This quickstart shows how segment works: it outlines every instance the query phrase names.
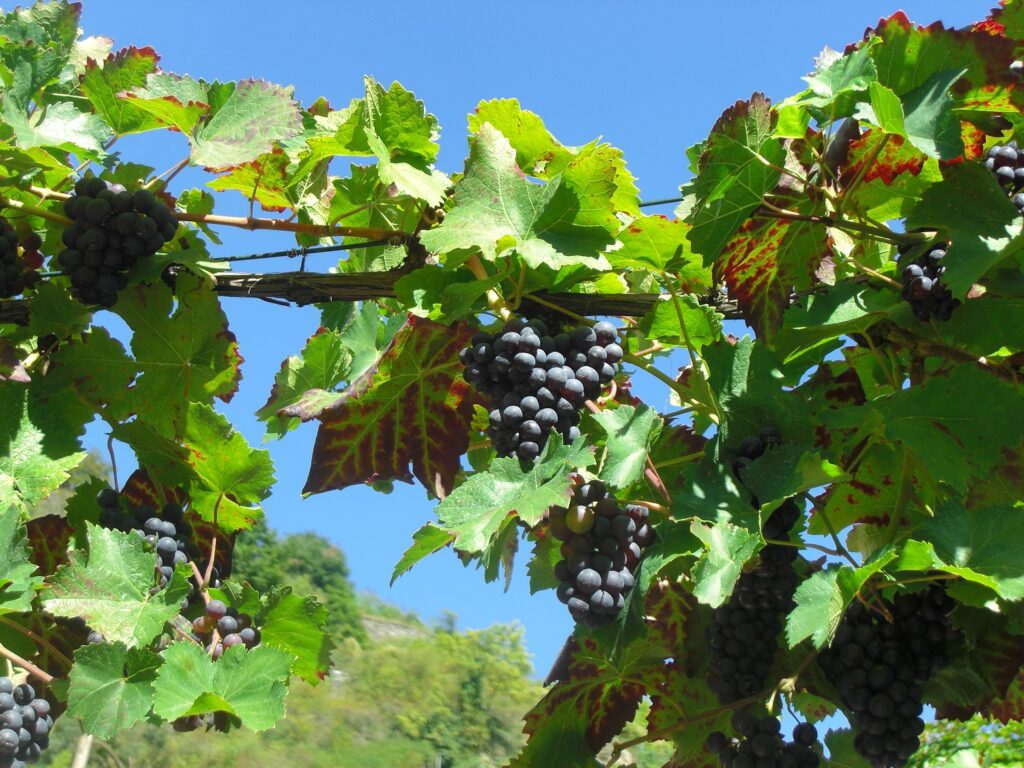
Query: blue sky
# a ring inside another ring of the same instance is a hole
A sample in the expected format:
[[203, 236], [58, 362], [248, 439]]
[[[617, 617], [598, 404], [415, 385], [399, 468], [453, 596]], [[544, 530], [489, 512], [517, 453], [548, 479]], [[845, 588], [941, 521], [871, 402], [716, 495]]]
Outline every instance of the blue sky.
[[[564, 144], [582, 144], [599, 136], [622, 149], [644, 199], [672, 197], [687, 176], [684, 149], [704, 137], [723, 108], [758, 89], [779, 100], [799, 90], [814, 58], [826, 45], [838, 49], [862, 36], [865, 29], [901, 6], [915, 22], [943, 21], [956, 27], [984, 17], [996, 0], [862, 0], [858, 2], [727, 0], [716, 2], [516, 2], [360, 3], [301, 0], [293, 3], [177, 0], [173, 3], [84, 0], [84, 34], [113, 37], [117, 45], [154, 46], [168, 71], [227, 81], [253, 77], [293, 86], [303, 104], [323, 95], [337, 108], [361, 94], [364, 73], [386, 83], [396, 79], [425, 102], [442, 126], [439, 168], [449, 172], [461, 170], [466, 151], [466, 116], [480, 100], [511, 96], [539, 115]], [[389, 589], [390, 572], [416, 531], [433, 513], [421, 487], [400, 485], [387, 497], [361, 487], [300, 499], [316, 428], [308, 425], [269, 446], [277, 469], [278, 485], [265, 506], [271, 525], [283, 532], [314, 530], [333, 541], [346, 552], [355, 584], [430, 620], [451, 609], [465, 628], [517, 621], [523, 624], [537, 674], [543, 677], [571, 628], [571, 618], [550, 592], [530, 597], [522, 559], [507, 594], [498, 583], [489, 585], [447, 552], [429, 558]], [[250, 300], [225, 299], [224, 306], [245, 358], [240, 392], [223, 410], [254, 446], [260, 443], [264, 429], [251, 414], [264, 403], [282, 359], [297, 352], [317, 326], [317, 312]], [[187, 154], [186, 140], [178, 134], [163, 133], [125, 139], [114, 147], [126, 159], [167, 169]], [[295, 242], [282, 233], [252, 233], [224, 229], [220, 256], [289, 248]], [[638, 380], [638, 393], [657, 408], [667, 406], [667, 390]], [[189, 171], [175, 178], [172, 193], [202, 183], [205, 175]], [[225, 212], [243, 212], [241, 195], [221, 196]], [[332, 255], [310, 257], [306, 269], [327, 269]], [[93, 427], [88, 444], [105, 450], [105, 435]], [[282, 260], [258, 263], [266, 271], [296, 268]]]

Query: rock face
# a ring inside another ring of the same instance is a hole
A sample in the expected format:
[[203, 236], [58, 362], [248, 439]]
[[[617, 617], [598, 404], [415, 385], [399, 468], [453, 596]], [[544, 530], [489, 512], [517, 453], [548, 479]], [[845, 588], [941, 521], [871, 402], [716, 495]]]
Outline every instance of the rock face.
[[420, 629], [401, 622], [379, 617], [362, 616], [362, 621], [367, 634], [373, 641], [398, 639], [422, 636], [424, 632]]

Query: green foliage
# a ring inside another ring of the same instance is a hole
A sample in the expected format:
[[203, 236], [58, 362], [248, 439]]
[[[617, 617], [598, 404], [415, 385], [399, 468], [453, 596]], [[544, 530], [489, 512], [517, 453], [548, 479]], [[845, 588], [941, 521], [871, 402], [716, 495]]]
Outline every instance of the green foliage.
[[[951, 620], [962, 639], [924, 693], [941, 717], [1024, 718], [1022, 499], [1024, 403], [1021, 316], [1023, 217], [983, 161], [987, 149], [1024, 137], [1019, 78], [1010, 68], [1024, 40], [1020, 0], [1013, 0], [969, 28], [918, 27], [896, 12], [843, 52], [822, 55], [804, 90], [778, 105], [759, 93], [728, 106], [690, 158], [676, 219], [644, 215], [621, 152], [598, 141], [566, 147], [514, 99], [483, 102], [469, 119], [469, 157], [459, 174], [436, 169], [438, 122], [407, 89], [367, 79], [341, 110], [337, 95], [302, 106], [289, 88], [259, 80], [225, 83], [161, 71], [155, 51], [78, 39], [79, 6], [55, 0], [0, 18], [4, 177], [0, 214], [40, 237], [49, 275], [0, 311], [0, 639], [7, 656], [53, 687], [90, 731], [108, 738], [134, 723], [216, 712], [217, 722], [268, 730], [281, 717], [291, 676], [316, 683], [334, 660], [345, 682], [312, 695], [349, 718], [351, 729], [303, 734], [321, 764], [460, 765], [592, 766], [601, 749], [625, 759], [622, 733], [673, 748], [672, 764], [705, 768], [704, 736], [729, 722], [708, 685], [707, 621], [762, 551], [772, 510], [792, 498], [804, 514], [785, 543], [800, 550], [800, 584], [767, 690], [743, 705], [792, 704], [814, 719], [843, 708], [812, 663], [854, 600], [885, 612], [879, 598], [941, 581], [957, 604]], [[602, 478], [620, 499], [645, 503], [658, 538], [636, 570], [636, 586], [616, 620], [596, 632], [578, 628], [555, 682], [527, 716], [525, 746], [508, 723], [537, 698], [516, 631], [430, 632], [408, 616], [360, 616], [341, 554], [313, 535], [279, 538], [258, 525], [275, 479], [268, 453], [251, 447], [213, 407], [236, 393], [242, 358], [219, 298], [240, 288], [208, 259], [220, 225], [292, 232], [298, 245], [338, 242], [351, 250], [332, 273], [247, 283], [246, 292], [324, 304], [305, 348], [283, 363], [258, 416], [275, 439], [319, 421], [305, 493], [418, 480], [437, 509], [395, 568], [396, 578], [429, 554], [450, 549], [494, 580], [529, 542], [531, 588], [550, 589], [559, 553], [545, 521], [580, 479]], [[612, 386], [592, 400], [573, 446], [552, 439], [536, 463], [495, 457], [485, 438], [487, 414], [462, 375], [459, 355], [480, 325], [492, 332], [517, 311], [578, 324], [581, 305], [594, 316], [622, 314], [623, 366]], [[150, 553], [136, 537], [98, 527], [97, 482], [77, 485], [85, 426], [99, 417], [140, 466], [120, 490], [135, 503], [181, 503], [202, 547], [196, 570], [232, 562], [237, 577], [211, 593], [257, 618], [265, 643], [256, 649], [231, 648], [216, 661], [187, 639], [189, 616], [177, 616], [193, 569], [183, 564], [159, 590]], [[150, 263], [133, 266], [113, 308], [127, 330], [112, 331], [79, 298], [80, 273], [61, 274], [67, 191], [94, 176], [162, 194], [177, 218], [176, 235]], [[926, 320], [902, 296], [905, 265], [944, 244], [942, 285], [959, 301], [948, 320]], [[168, 129], [187, 147], [187, 160], [164, 174], [107, 150], [116, 137]], [[631, 397], [630, 377], [641, 370], [665, 384], [676, 412], [663, 414]], [[248, 762], [283, 760], [288, 724], [265, 736], [237, 737]], [[216, 214], [222, 193], [239, 193], [279, 216], [234, 218]], [[850, 730], [826, 738], [834, 765], [859, 765]], [[203, 188], [177, 190], [173, 177], [187, 163], [214, 173]], [[91, 648], [57, 621], [79, 616], [107, 640]], [[753, 460], [744, 440], [771, 426], [780, 438]], [[389, 623], [407, 639], [375, 644], [366, 630]], [[727, 335], [724, 319], [743, 319], [755, 336]], [[348, 708], [360, 697], [379, 705], [373, 718]], [[674, 351], [689, 357], [678, 374], [666, 364]], [[635, 714], [650, 699], [645, 725]]]

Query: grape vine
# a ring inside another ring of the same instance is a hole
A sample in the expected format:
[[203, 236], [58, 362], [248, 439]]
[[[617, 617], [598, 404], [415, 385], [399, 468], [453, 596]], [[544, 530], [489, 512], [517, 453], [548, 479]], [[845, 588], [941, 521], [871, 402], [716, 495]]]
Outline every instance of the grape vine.
[[[284, 715], [288, 686], [326, 678], [333, 649], [319, 602], [276, 587], [264, 593], [231, 577], [234, 537], [257, 522], [276, 482], [268, 450], [253, 447], [217, 408], [238, 392], [243, 355], [222, 305], [243, 297], [318, 308], [304, 348], [283, 362], [257, 415], [270, 441], [317, 429], [304, 494], [417, 481], [434, 509], [395, 568], [396, 579], [429, 555], [448, 549], [495, 581], [525, 557], [532, 591], [554, 590], [571, 634], [544, 697], [526, 717], [525, 740], [512, 768], [612, 768], [645, 742], [669, 742], [674, 766], [899, 768], [916, 752], [925, 719], [1024, 718], [1024, 514], [1024, 341], [1021, 318], [1024, 217], [1020, 51], [1024, 49], [1024, 4], [1011, 0], [968, 27], [920, 26], [896, 12], [842, 51], [822, 54], [802, 91], [776, 104], [759, 92], [727, 107], [698, 146], [669, 148], [680, 175], [674, 216], [649, 215], [621, 151], [599, 141], [564, 144], [515, 99], [482, 101], [471, 110], [465, 167], [437, 168], [439, 124], [409, 90], [366, 78], [362, 91], [300, 105], [290, 89], [260, 79], [225, 83], [162, 71], [152, 48], [102, 49], [101, 37], [79, 37], [79, 5], [52, 0], [0, 18], [3, 98], [5, 177], [0, 207], [0, 673], [0, 768], [32, 761], [46, 746], [50, 728], [79, 720], [86, 733], [106, 740], [144, 720], [189, 730], [271, 729]], [[160, 174], [120, 137], [162, 131], [187, 154]], [[80, 480], [88, 425], [105, 431], [114, 480]], [[233, 257], [218, 250], [223, 228], [260, 232], [283, 246]], [[226, 264], [283, 256], [302, 259], [294, 272], [228, 273]], [[249, 215], [225, 215], [224, 198], [244, 194]], [[182, 182], [184, 168], [211, 170], [201, 189]], [[633, 719], [649, 699], [647, 722]]]

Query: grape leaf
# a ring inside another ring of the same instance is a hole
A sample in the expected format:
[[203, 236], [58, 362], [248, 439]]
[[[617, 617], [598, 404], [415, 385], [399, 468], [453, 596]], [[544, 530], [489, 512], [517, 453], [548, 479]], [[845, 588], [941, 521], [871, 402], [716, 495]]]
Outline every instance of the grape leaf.
[[210, 181], [207, 186], [217, 191], [235, 190], [259, 202], [263, 210], [276, 212], [297, 208], [299, 202], [295, 188], [289, 186], [293, 180], [290, 173], [292, 169], [290, 158], [278, 147], [256, 159], [233, 167], [230, 171]]
[[661, 433], [664, 422], [656, 410], [644, 405], [638, 407], [623, 405], [617, 408], [604, 410], [592, 417], [604, 434], [604, 455], [601, 468], [601, 478], [614, 489], [623, 489], [642, 478], [651, 447]]
[[314, 597], [303, 597], [293, 594], [290, 587], [282, 587], [274, 590], [263, 599], [260, 609], [260, 622], [261, 644], [277, 649], [293, 657], [291, 672], [312, 684], [325, 677], [330, 663], [330, 653], [335, 644], [323, 629], [327, 616], [327, 609]]
[[531, 595], [544, 590], [557, 588], [561, 581], [554, 576], [554, 566], [563, 559], [560, 550], [560, 543], [552, 536], [536, 531], [537, 536], [531, 558], [527, 566]]
[[[814, 282], [815, 273], [821, 262], [830, 252], [828, 231], [818, 224], [806, 221], [765, 218], [761, 220], [752, 219], [740, 225], [738, 233], [722, 246], [715, 270], [724, 279], [747, 321], [758, 333], [759, 337], [771, 337], [780, 326], [792, 292], [804, 290]], [[802, 214], [815, 215], [825, 213], [821, 206], [808, 200], [799, 200], [793, 208]]]
[[31, 610], [35, 589], [40, 579], [33, 576], [37, 566], [28, 557], [26, 530], [22, 523], [21, 515], [16, 507], [5, 505], [0, 512], [0, 614], [26, 612]]
[[973, 283], [998, 262], [1024, 248], [1024, 225], [1016, 209], [983, 165], [974, 163], [964, 163], [943, 168], [943, 182], [931, 186], [907, 217], [907, 229], [922, 227], [936, 229], [951, 242], [949, 259], [943, 262], [946, 269], [941, 279], [957, 297], [964, 297]]
[[139, 375], [131, 391], [132, 410], [144, 421], [168, 435], [181, 435], [186, 412], [191, 402], [208, 402], [216, 396], [228, 402], [237, 389], [242, 361], [234, 335], [227, 328], [227, 322], [213, 289], [196, 277], [187, 273], [178, 275], [176, 283], [178, 302], [172, 313], [173, 294], [161, 283], [122, 292], [115, 309], [133, 331], [131, 345]]
[[762, 94], [756, 93], [747, 101], [739, 101], [725, 111], [715, 124], [700, 157], [699, 172], [691, 190], [696, 196], [695, 206], [688, 220], [694, 226], [689, 236], [693, 249], [702, 255], [707, 266], [713, 263], [743, 223], [762, 202], [764, 196], [776, 186], [781, 174], [769, 165], [778, 167], [785, 163], [785, 153], [781, 143], [774, 135], [774, 114], [770, 109], [770, 101]]
[[905, 138], [928, 156], [948, 160], [958, 157], [964, 152], [959, 120], [952, 114], [953, 99], [948, 90], [966, 73], [966, 69], [951, 69], [938, 72], [900, 99], [892, 90], [879, 83], [873, 83], [870, 90], [873, 115], [882, 129]]
[[152, 551], [147, 551], [140, 537], [87, 524], [88, 551], [77, 550], [70, 555], [69, 564], [60, 568], [48, 582], [48, 589], [42, 593], [42, 606], [52, 615], [68, 617], [82, 617], [91, 628], [102, 633], [108, 642], [121, 642], [130, 648], [147, 644], [160, 634], [165, 623], [178, 614], [181, 601], [188, 591], [187, 570], [183, 565], [175, 572], [165, 588], [150, 596], [149, 589], [155, 583], [154, 573], [156, 558]]
[[122, 135], [147, 131], [160, 127], [161, 123], [153, 115], [137, 106], [130, 101], [119, 97], [120, 93], [145, 85], [147, 76], [156, 71], [159, 55], [150, 47], [138, 48], [132, 46], [111, 54], [101, 62], [91, 59], [86, 62], [85, 71], [81, 79], [81, 90], [95, 108], [97, 112], [118, 135]]
[[18, 146], [23, 148], [42, 147], [57, 147], [66, 151], [100, 155], [104, 146], [113, 136], [111, 129], [95, 114], [80, 111], [72, 102], [54, 102], [48, 105], [46, 110], [40, 110], [28, 116], [9, 110], [7, 106], [10, 102], [4, 101], [4, 120], [14, 130]]
[[1007, 506], [968, 511], [958, 502], [950, 499], [931, 518], [927, 519], [915, 534], [915, 538], [922, 538], [934, 545], [936, 554], [949, 565], [941, 569], [987, 586], [1007, 600], [1024, 600], [1024, 565], [1019, 556], [1019, 545], [1024, 539], [1024, 510]]
[[413, 534], [413, 544], [403, 555], [394, 568], [390, 582], [391, 586], [402, 575], [408, 571], [417, 563], [429, 555], [438, 551], [454, 541], [455, 536], [432, 523], [426, 523]]
[[33, 96], [42, 88], [58, 78], [69, 59], [76, 39], [81, 12], [81, 4], [61, 1], [35, 4], [27, 8], [18, 8], [0, 18], [0, 57], [12, 80], [6, 85], [4, 102], [5, 112], [9, 102], [23, 110], [27, 108]]
[[81, 718], [86, 731], [102, 739], [110, 739], [120, 731], [130, 728], [145, 717], [151, 708], [157, 671], [161, 663], [161, 658], [150, 650], [139, 648], [130, 649], [121, 643], [105, 643], [82, 646], [76, 652], [69, 679], [68, 714]]
[[682, 346], [686, 343], [687, 337], [698, 354], [705, 345], [715, 342], [722, 337], [722, 324], [723, 316], [712, 307], [701, 303], [695, 295], [687, 294], [675, 298], [664, 295], [643, 318], [640, 323], [640, 328], [648, 338]]
[[343, 396], [334, 389], [349, 376], [352, 354], [344, 344], [342, 334], [321, 327], [307, 342], [306, 346], [298, 356], [291, 356], [284, 361], [277, 375], [267, 403], [256, 413], [257, 417], [266, 422], [267, 433], [265, 439], [280, 437], [297, 426], [300, 420], [294, 416], [284, 417], [278, 415], [285, 408], [304, 413], [321, 411], [339, 400]]
[[685, 221], [678, 219], [669, 219], [663, 216], [642, 216], [632, 222], [617, 235], [622, 247], [609, 252], [607, 258], [613, 269], [649, 270], [653, 272], [678, 274], [681, 279], [680, 290], [684, 293], [697, 293], [706, 291], [712, 284], [711, 271], [703, 265], [701, 258], [692, 251], [689, 239], [690, 227]]
[[467, 450], [471, 409], [468, 385], [460, 378], [458, 353], [472, 335], [472, 329], [464, 324], [448, 328], [411, 315], [371, 368], [352, 380], [340, 400], [317, 416], [321, 421], [304, 493], [316, 493], [370, 480], [412, 480], [408, 466], [424, 486], [441, 499], [450, 492], [459, 468], [459, 457]]
[[284, 714], [288, 675], [293, 659], [285, 652], [262, 646], [247, 650], [241, 645], [227, 649], [219, 660], [214, 662], [202, 648], [192, 642], [177, 642], [161, 653], [164, 661], [158, 673], [155, 687], [154, 712], [168, 721], [184, 716], [223, 711], [238, 717], [247, 728], [257, 731], [270, 729]]
[[876, 80], [877, 72], [874, 62], [870, 55], [870, 47], [874, 43], [870, 42], [834, 60], [823, 58], [815, 72], [803, 78], [808, 84], [808, 90], [786, 102], [810, 106], [831, 120], [850, 115], [854, 106]]
[[864, 565], [855, 569], [847, 565], [833, 566], [813, 574], [799, 585], [794, 596], [796, 606], [786, 619], [786, 636], [789, 647], [793, 647], [809, 636], [817, 649], [825, 647], [831, 640], [848, 606], [859, 590], [870, 577], [896, 558], [896, 553], [891, 550], [886, 550], [870, 560]]
[[251, 526], [263, 513], [258, 506], [251, 506], [268, 497], [274, 482], [273, 467], [268, 451], [250, 448], [241, 434], [235, 431], [226, 418], [205, 404], [193, 403], [189, 408], [187, 425], [185, 431], [185, 445], [189, 454], [188, 462], [198, 479], [192, 486], [191, 509], [207, 522], [217, 522], [221, 529], [228, 533]]
[[689, 722], [688, 727], [683, 732], [672, 735], [675, 751], [670, 765], [691, 768], [716, 768], [719, 760], [705, 749], [705, 741], [711, 732], [726, 729], [729, 721], [729, 713], [712, 714], [720, 707], [715, 696], [704, 680], [689, 676], [678, 661], [674, 661], [664, 667], [663, 678], [651, 692], [651, 708], [647, 720], [648, 732], [652, 734], [670, 728], [681, 722]]
[[709, 526], [693, 520], [689, 531], [704, 544], [704, 553], [691, 572], [691, 577], [694, 583], [693, 595], [701, 602], [714, 608], [721, 606], [730, 596], [746, 562], [759, 547], [759, 537], [746, 529], [723, 521]]
[[767, 451], [743, 470], [743, 484], [758, 499], [763, 514], [767, 515], [787, 499], [810, 489], [843, 481], [849, 478], [839, 467], [822, 458], [819, 454], [792, 443], [787, 443]]
[[546, 265], [556, 269], [569, 264], [582, 264], [597, 268], [608, 266], [601, 252], [615, 241], [610, 232], [617, 228], [610, 199], [615, 190], [614, 168], [592, 153], [577, 155], [562, 173], [543, 186], [530, 182], [515, 163], [515, 154], [507, 139], [486, 123], [473, 138], [464, 176], [455, 188], [455, 204], [439, 227], [421, 233], [420, 240], [427, 249], [444, 253], [462, 249], [476, 249], [491, 262], [511, 247], [530, 265], [535, 268]]
[[569, 499], [571, 487], [570, 474], [579, 468], [590, 466], [594, 460], [592, 450], [584, 445], [582, 439], [570, 446], [563, 445], [560, 440], [551, 439], [538, 460], [525, 470], [517, 458], [496, 458], [488, 471], [476, 473], [439, 504], [436, 509], [440, 524], [455, 535], [455, 546], [460, 550], [472, 553], [482, 552], [494, 543], [498, 536], [518, 518], [530, 526], [537, 524], [551, 506], [565, 504]]
[[40, 403], [30, 396], [31, 390], [19, 383], [0, 383], [0, 509], [13, 504], [19, 507], [42, 500], [66, 480], [70, 471], [80, 463], [85, 454], [77, 450], [79, 442], [73, 432], [73, 425], [64, 423], [49, 410], [45, 403]]

